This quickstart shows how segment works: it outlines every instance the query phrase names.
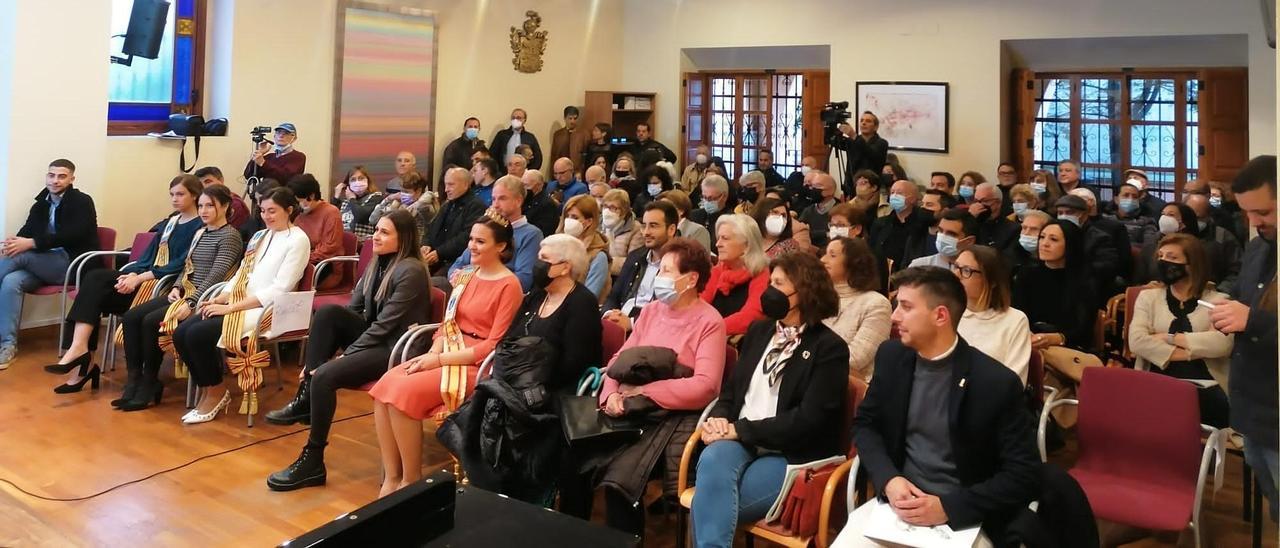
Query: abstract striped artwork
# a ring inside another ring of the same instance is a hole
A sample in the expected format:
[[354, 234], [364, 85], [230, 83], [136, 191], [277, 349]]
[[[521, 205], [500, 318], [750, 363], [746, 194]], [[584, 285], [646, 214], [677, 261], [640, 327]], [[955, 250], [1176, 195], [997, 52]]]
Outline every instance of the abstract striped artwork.
[[371, 6], [357, 2], [346, 2], [338, 26], [333, 155], [331, 186], [341, 182], [352, 166], [365, 165], [379, 190], [385, 189], [386, 182], [395, 177], [394, 160], [399, 151], [408, 150], [418, 158], [418, 169], [430, 181], [431, 144], [433, 139], [436, 86], [436, 21], [432, 14], [418, 10]]

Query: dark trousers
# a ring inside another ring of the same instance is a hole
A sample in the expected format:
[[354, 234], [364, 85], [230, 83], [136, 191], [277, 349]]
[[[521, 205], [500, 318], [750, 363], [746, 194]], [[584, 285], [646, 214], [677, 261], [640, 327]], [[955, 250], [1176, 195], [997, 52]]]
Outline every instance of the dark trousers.
[[379, 379], [386, 371], [391, 348], [385, 345], [361, 350], [331, 360], [334, 354], [344, 349], [362, 335], [369, 325], [362, 316], [341, 305], [326, 305], [317, 310], [314, 315], [307, 344], [305, 369], [310, 376], [311, 427], [308, 444], [322, 448], [326, 443], [336, 408], [338, 389], [355, 389]]
[[[594, 503], [595, 484], [588, 475], [569, 471], [560, 478], [560, 512], [590, 521]], [[608, 527], [638, 536], [643, 537], [645, 528], [645, 508], [643, 504], [635, 504], [618, 490], [610, 488], [604, 488], [604, 495], [606, 506], [605, 522]], [[661, 459], [655, 467], [654, 474], [661, 474]]]
[[68, 312], [61, 347], [65, 349], [69, 348], [73, 339], [74, 326], [77, 322], [93, 325], [93, 331], [88, 342], [90, 353], [96, 350], [101, 318], [103, 314], [120, 314], [127, 311], [134, 298], [133, 294], [120, 294], [114, 288], [117, 279], [122, 273], [115, 270], [98, 269], [87, 272], [82, 279], [75, 298]]
[[186, 363], [191, 377], [197, 386], [204, 387], [216, 386], [222, 383], [225, 350], [216, 347], [222, 331], [223, 316], [217, 316], [202, 320], [198, 315], [194, 314], [179, 324], [173, 335], [175, 348], [180, 358]]
[[143, 303], [125, 312], [122, 318], [125, 359], [130, 374], [142, 373], [149, 378], [156, 379], [164, 356], [158, 344], [160, 325], [170, 304], [166, 297], [162, 296]]

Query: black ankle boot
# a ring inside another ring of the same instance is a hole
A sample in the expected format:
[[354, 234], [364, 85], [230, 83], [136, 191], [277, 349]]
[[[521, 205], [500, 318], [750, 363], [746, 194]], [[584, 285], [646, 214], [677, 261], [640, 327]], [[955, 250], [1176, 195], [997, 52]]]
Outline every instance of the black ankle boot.
[[326, 484], [326, 471], [323, 459], [323, 447], [308, 443], [303, 449], [299, 457], [287, 468], [271, 475], [267, 480], [268, 487], [274, 491], [289, 491], [314, 486], [320, 486]]
[[151, 406], [159, 404], [162, 398], [164, 387], [156, 375], [144, 373], [140, 376], [133, 398], [119, 405], [119, 409], [126, 412], [130, 412], [144, 410]]
[[142, 371], [131, 368], [127, 370], [127, 379], [121, 397], [110, 402], [111, 406], [118, 408], [125, 403], [135, 399], [141, 381]]
[[295, 397], [283, 407], [265, 414], [265, 420], [270, 423], [280, 425], [289, 425], [297, 423], [309, 424], [310, 414], [310, 396], [309, 385], [311, 380], [309, 374], [301, 380]]

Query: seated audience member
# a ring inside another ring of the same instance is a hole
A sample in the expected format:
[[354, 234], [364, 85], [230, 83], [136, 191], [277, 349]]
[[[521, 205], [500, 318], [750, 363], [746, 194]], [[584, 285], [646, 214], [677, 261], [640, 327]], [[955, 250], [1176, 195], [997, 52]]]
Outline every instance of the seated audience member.
[[[308, 173], [296, 177], [288, 183], [288, 187], [298, 200], [301, 212], [296, 218], [295, 225], [305, 233], [310, 241], [311, 254], [307, 264], [313, 267], [323, 260], [341, 255], [344, 251], [341, 214], [337, 207], [323, 200], [318, 181]], [[326, 289], [335, 287], [342, 282], [342, 269], [330, 269], [320, 280], [317, 289]]]
[[864, 239], [869, 229], [869, 221], [866, 211], [854, 203], [848, 202], [839, 204], [832, 208], [828, 215], [828, 236], [831, 241], [840, 238]]
[[583, 243], [587, 267], [583, 269], [583, 278], [585, 286], [597, 299], [598, 304], [604, 302], [611, 288], [609, 244], [600, 231], [600, 211], [596, 203], [588, 196], [575, 196], [566, 203], [556, 233], [565, 234], [577, 239]]
[[[1095, 278], [1094, 285], [1096, 295], [1110, 294], [1128, 283], [1120, 283], [1131, 275], [1131, 270], [1122, 266], [1131, 263], [1131, 253], [1126, 241], [1122, 250], [1121, 246], [1117, 245], [1112, 232], [1104, 225], [1097, 223], [1091, 213], [1094, 209], [1087, 200], [1072, 192], [1058, 200], [1055, 205], [1058, 220], [1071, 222], [1082, 229], [1084, 252], [1084, 256], [1088, 262], [1091, 273]], [[1118, 231], [1127, 239], [1127, 231], [1120, 225]], [[1092, 195], [1088, 188], [1076, 188], [1082, 192], [1088, 191]]]
[[764, 175], [757, 171], [749, 171], [741, 175], [738, 180], [738, 203], [734, 210], [734, 213], [748, 215], [757, 202], [762, 198], [766, 187]]
[[[802, 158], [800, 168], [792, 172], [787, 178], [785, 183], [785, 187], [793, 199], [798, 199], [806, 190], [804, 183], [806, 176], [817, 167], [817, 160], [812, 156], [806, 156]], [[798, 203], [793, 202], [793, 207]]]
[[203, 189], [197, 178], [191, 175], [181, 175], [171, 180], [168, 192], [175, 213], [150, 228], [156, 235], [137, 260], [120, 270], [102, 268], [89, 271], [78, 286], [74, 301], [66, 316], [61, 347], [65, 352], [56, 364], [45, 367], [47, 371], [63, 373], [79, 368], [64, 384], [54, 390], [58, 393], [79, 392], [87, 380], [92, 380], [95, 389], [99, 386], [100, 369], [96, 366], [90, 367], [97, 344], [98, 328], [104, 314], [122, 314], [134, 306], [150, 300], [150, 295], [158, 281], [166, 276], [181, 272], [194, 236], [203, 224], [197, 214], [197, 199]]
[[1053, 220], [1047, 213], [1039, 210], [1028, 210], [1020, 223], [1021, 228], [1017, 246], [1012, 246], [1005, 250], [1005, 258], [1009, 263], [1010, 278], [1016, 280], [1022, 269], [1038, 261], [1039, 238], [1041, 230]]
[[[234, 228], [239, 226], [247, 220], [250, 215], [250, 211], [241, 197], [231, 191], [232, 200], [231, 207], [228, 214], [227, 221]], [[204, 189], [214, 185], [225, 185], [223, 174], [219, 168], [214, 166], [207, 166], [202, 168], [195, 170], [194, 174], [200, 181]]]
[[982, 525], [977, 546], [992, 545], [991, 539], [1003, 539], [1008, 521], [1040, 494], [1040, 465], [1035, 444], [1035, 425], [1025, 406], [1023, 388], [1015, 374], [968, 343], [956, 330], [965, 309], [965, 290], [956, 276], [936, 268], [909, 268], [894, 276], [898, 304], [892, 317], [902, 341], [891, 340], [882, 345], [876, 357], [876, 375], [854, 419], [853, 442], [879, 499], [854, 510], [835, 544], [851, 538], [854, 546], [867, 545], [862, 535], [875, 504], [887, 504], [900, 519], [911, 525], [927, 527], [945, 524], [955, 530]]
[[1138, 214], [1153, 218], [1158, 218], [1165, 205], [1164, 201], [1153, 194], [1150, 190], [1150, 181], [1145, 171], [1131, 168], [1124, 172], [1124, 185], [1135, 187], [1140, 192]]
[[376, 206], [383, 201], [384, 195], [373, 186], [367, 170], [363, 165], [357, 165], [350, 170], [344, 180], [335, 187], [331, 202], [340, 209], [344, 230], [355, 234], [360, 241], [368, 239], [373, 233], [376, 221], [369, 221]]
[[1236, 200], [1230, 184], [1217, 181], [1208, 182], [1210, 204], [1214, 209], [1214, 218], [1218, 225], [1231, 231], [1243, 245], [1250, 241], [1250, 227], [1239, 205]]
[[1056, 176], [1048, 170], [1041, 169], [1033, 171], [1028, 181], [1028, 185], [1038, 198], [1038, 206], [1034, 208], [1051, 213], [1053, 204], [1055, 204], [1059, 198], [1065, 194]]
[[936, 253], [914, 259], [908, 266], [931, 266], [943, 268], [950, 268], [959, 254], [975, 244], [978, 222], [969, 212], [954, 208], [942, 212], [937, 224], [938, 230], [935, 240], [936, 246]]
[[601, 214], [603, 233], [610, 243], [611, 269], [611, 274], [618, 274], [629, 253], [643, 246], [643, 237], [630, 205], [630, 198], [625, 190], [615, 188], [607, 192], [604, 196]]
[[1019, 229], [1017, 224], [1008, 220], [1001, 213], [1005, 208], [1001, 187], [994, 183], [987, 182], [979, 184], [975, 191], [974, 201], [969, 205], [968, 212], [978, 220], [975, 244], [991, 247], [999, 250], [1004, 249], [1016, 242]]
[[528, 167], [533, 159], [533, 150], [529, 145], [523, 144], [516, 148], [516, 153], [519, 155], [524, 157], [525, 161], [526, 170], [533, 169], [537, 168]]
[[489, 158], [485, 158], [473, 163], [471, 170], [471, 175], [474, 188], [474, 193], [484, 206], [486, 208], [492, 206], [492, 195], [495, 181], [499, 176], [499, 168], [497, 162]]
[[757, 170], [765, 176], [765, 187], [779, 187], [785, 185], [785, 180], [782, 176], [774, 167], [772, 151], [766, 148], [761, 148], [757, 154]]
[[629, 253], [617, 279], [602, 306], [604, 319], [616, 323], [626, 331], [631, 331], [633, 320], [638, 317], [643, 308], [657, 297], [654, 282], [660, 268], [661, 256], [659, 252], [676, 234], [676, 214], [673, 206], [663, 201], [650, 203], [642, 217], [641, 231], [643, 246]]
[[712, 408], [698, 435], [706, 446], [698, 460], [697, 488], [690, 508], [695, 545], [732, 547], [738, 523], [751, 523], [764, 517], [781, 491], [788, 462], [808, 462], [844, 454], [844, 418], [847, 414], [849, 359], [844, 341], [822, 321], [837, 312], [838, 299], [822, 266], [812, 254], [787, 254], [771, 261], [771, 284], [762, 297], [768, 320], [755, 322], [742, 340], [740, 357], [719, 400]]
[[810, 238], [812, 245], [824, 247], [829, 239], [828, 233], [829, 213], [838, 203], [836, 196], [836, 182], [830, 174], [820, 173], [813, 177], [811, 184], [814, 195], [820, 197], [814, 204], [807, 207], [800, 213], [799, 220], [810, 227]]
[[419, 243], [415, 221], [405, 210], [392, 212], [380, 219], [370, 240], [375, 258], [358, 281], [347, 306], [328, 304], [315, 312], [307, 342], [304, 367], [296, 396], [281, 408], [267, 413], [264, 418], [272, 424], [289, 425], [300, 422], [310, 424], [310, 433], [299, 457], [289, 467], [269, 475], [267, 485], [273, 491], [287, 491], [324, 484], [326, 480], [324, 453], [336, 408], [338, 389], [356, 389], [383, 376], [394, 344], [409, 327], [429, 322], [431, 287], [429, 273], [419, 258]]
[[576, 384], [587, 366], [600, 363], [602, 335], [596, 296], [582, 283], [588, 274], [588, 252], [581, 239], [564, 234], [555, 234], [541, 241], [534, 287], [524, 299], [506, 336], [510, 338], [534, 336], [547, 338], [557, 350], [558, 361], [546, 385], [549, 392], [560, 394], [576, 392]]
[[402, 151], [397, 154], [394, 163], [394, 168], [396, 175], [386, 183], [385, 188], [388, 194], [398, 192], [404, 189], [404, 181], [406, 176], [410, 173], [414, 173], [421, 177], [421, 173], [416, 170], [416, 157], [410, 151]]
[[36, 195], [25, 222], [15, 235], [5, 238], [0, 244], [0, 370], [5, 369], [16, 359], [17, 337], [24, 293], [44, 286], [64, 283], [67, 268], [74, 259], [84, 253], [98, 250], [97, 219], [94, 201], [89, 195], [74, 187], [75, 167], [70, 160], [58, 159], [50, 163], [45, 178], [45, 188]]
[[702, 299], [712, 305], [725, 319], [726, 332], [731, 336], [744, 334], [751, 323], [762, 318], [763, 314], [759, 300], [769, 283], [768, 261], [762, 246], [762, 238], [756, 223], [751, 217], [736, 214], [721, 217], [717, 223], [716, 232], [717, 263], [712, 269], [706, 287], [701, 293]]
[[796, 242], [801, 250], [808, 250], [817, 254], [820, 250], [813, 246], [810, 238], [808, 225], [799, 220], [799, 211], [792, 206], [794, 202], [785, 187], [770, 187], [764, 192], [764, 197], [778, 200], [787, 205], [788, 214], [792, 237]]
[[1198, 301], [1215, 302], [1227, 299], [1227, 295], [1208, 288], [1208, 256], [1199, 240], [1189, 234], [1169, 234], [1161, 238], [1157, 257], [1160, 282], [1165, 285], [1143, 290], [1137, 297], [1128, 333], [1129, 345], [1136, 358], [1135, 366], [1178, 378], [1201, 381], [1216, 380], [1219, 386], [1198, 389], [1202, 423], [1221, 428], [1228, 426], [1228, 401], [1226, 393], [1229, 361], [1233, 346], [1233, 335], [1214, 330], [1209, 309], [1199, 305]]
[[481, 127], [479, 119], [474, 117], [469, 117], [464, 120], [463, 132], [446, 146], [443, 155], [443, 164], [440, 176], [442, 181], [446, 172], [453, 167], [468, 169], [472, 167], [472, 153], [476, 148], [484, 146], [483, 140], [479, 139]]
[[268, 178], [286, 182], [306, 171], [306, 155], [293, 147], [297, 137], [297, 131], [293, 123], [285, 122], [274, 127], [274, 146], [268, 139], [259, 142], [244, 170], [243, 175], [246, 179], [255, 178], [259, 180]]
[[603, 154], [596, 154], [591, 160], [589, 165], [598, 167], [607, 174], [611, 169], [612, 163], [608, 161], [608, 157]]
[[903, 254], [903, 260], [909, 264], [916, 259], [935, 254], [938, 250], [936, 241], [939, 230], [939, 222], [944, 212], [957, 206], [957, 198], [953, 195], [930, 189], [925, 191], [921, 196], [919, 207], [924, 212], [928, 225], [925, 231], [916, 233], [908, 239]]
[[[589, 194], [597, 198], [598, 204], [604, 196], [602, 195], [610, 189], [608, 183], [607, 174], [604, 167], [592, 165], [587, 165], [584, 174], [584, 181], [587, 186]], [[599, 190], [597, 187], [603, 187]]]
[[1206, 248], [1213, 247], [1217, 249], [1218, 257], [1209, 256], [1209, 278], [1216, 282], [1217, 290], [1226, 293], [1232, 292], [1241, 267], [1242, 255], [1241, 245], [1231, 231], [1216, 224], [1208, 196], [1204, 194], [1189, 194], [1184, 195], [1184, 203], [1193, 210], [1197, 218], [1198, 237]]
[[127, 376], [121, 397], [111, 402], [112, 406], [125, 411], [138, 411], [160, 403], [164, 389], [158, 375], [165, 351], [172, 349], [172, 334], [177, 325], [194, 313], [199, 296], [215, 284], [224, 281], [236, 268], [244, 249], [239, 233], [227, 220], [232, 193], [222, 184], [204, 187], [198, 200], [198, 212], [203, 225], [195, 234], [174, 287], [166, 294], [133, 307], [124, 313], [121, 320]]
[[616, 153], [612, 144], [612, 126], [604, 122], [599, 122], [592, 126], [590, 133], [590, 138], [583, 149], [581, 160], [586, 165], [592, 165], [599, 158], [604, 157], [607, 165], [611, 166], [616, 158]]
[[692, 194], [696, 191], [706, 175], [708, 167], [713, 165], [712, 157], [708, 146], [704, 144], [696, 147], [693, 161], [688, 164], [682, 174], [680, 180], [681, 189]]
[[787, 203], [779, 199], [766, 197], [759, 200], [750, 213], [763, 237], [762, 246], [768, 259], [772, 259], [784, 254], [799, 251], [808, 252], [807, 246], [803, 249], [792, 236], [792, 218]]
[[693, 212], [693, 205], [687, 193], [677, 188], [660, 194], [658, 198], [673, 205], [677, 212], [679, 220], [677, 226], [678, 231], [681, 236], [694, 240], [708, 250], [711, 250], [710, 233], [707, 228], [689, 219], [689, 215]]
[[586, 139], [578, 126], [581, 112], [574, 106], [567, 106], [562, 110], [563, 126], [553, 132], [551, 148], [551, 158], [558, 160], [564, 158], [579, 162], [583, 162], [583, 152]]
[[1031, 331], [1027, 316], [1019, 310], [1011, 307], [1011, 278], [999, 251], [989, 246], [976, 245], [962, 252], [951, 265], [951, 271], [958, 276], [965, 290], [967, 306], [956, 331], [974, 348], [993, 358], [1017, 374], [1022, 383], [1026, 385], [1031, 348]]
[[628, 194], [632, 196], [638, 195], [642, 190], [637, 178], [637, 172], [635, 168], [635, 158], [625, 151], [617, 156], [612, 165], [610, 172], [610, 184], [615, 188], [622, 188], [628, 191]]
[[505, 164], [505, 175], [510, 175], [521, 179], [527, 169], [531, 169], [528, 165], [528, 158], [517, 151], [517, 152], [509, 156]]
[[[719, 394], [725, 365], [726, 333], [720, 314], [698, 297], [711, 273], [710, 256], [700, 245], [683, 238], [674, 238], [659, 251], [661, 267], [654, 280], [656, 299], [645, 306], [620, 352], [639, 347], [659, 347], [674, 350], [677, 363], [692, 368], [692, 376], [653, 381], [643, 385], [627, 386], [606, 374], [598, 399], [604, 414], [615, 417], [633, 414], [637, 420], [653, 421], [646, 414], [655, 407], [669, 412], [653, 428], [646, 428], [639, 439], [613, 438], [611, 442], [572, 450], [568, 472], [561, 482], [561, 512], [589, 520], [596, 486], [605, 484], [606, 522], [610, 527], [638, 535], [643, 533], [645, 506], [640, 503], [648, 479], [671, 446], [680, 447], [695, 430], [698, 414]], [[664, 493], [674, 496], [676, 470], [674, 466], [663, 466], [665, 472]], [[610, 362], [609, 368], [622, 367], [616, 355]]]
[[410, 213], [419, 232], [419, 241], [426, 237], [427, 232], [435, 216], [436, 209], [436, 194], [428, 189], [428, 184], [417, 171], [405, 173], [401, 179], [403, 187], [400, 191], [387, 196], [378, 204], [374, 208], [369, 217], [369, 222], [375, 225], [385, 215], [397, 210], [404, 209]]
[[272, 190], [283, 187], [279, 182], [273, 179], [265, 179], [258, 182], [252, 189], [251, 208], [251, 214], [247, 220], [235, 228], [241, 233], [241, 239], [246, 245], [253, 235], [266, 228], [261, 216], [261, 209], [260, 205], [264, 197]]
[[865, 241], [859, 238], [840, 237], [829, 242], [821, 261], [834, 285], [839, 301], [839, 313], [823, 320], [825, 324], [838, 334], [848, 345], [850, 375], [869, 382], [873, 374], [874, 357], [877, 349], [890, 335], [890, 302], [878, 291], [882, 290], [876, 258]]
[[511, 161], [514, 157], [522, 156], [515, 151], [520, 145], [528, 145], [532, 152], [532, 159], [521, 163], [520, 168], [538, 169], [542, 168], [542, 152], [536, 136], [526, 128], [527, 114], [523, 109], [517, 108], [512, 111], [509, 127], [501, 130], [495, 135], [489, 149], [491, 157], [508, 168], [501, 175], [509, 174], [518, 177], [522, 176], [523, 171], [516, 173], [511, 171]]
[[[496, 346], [507, 331], [523, 299], [521, 282], [505, 265], [511, 262], [517, 245], [510, 220], [491, 209], [471, 226], [468, 254], [462, 256], [470, 262], [450, 276], [452, 288], [443, 325], [436, 330], [430, 350], [385, 372], [369, 393], [374, 400], [374, 411], [383, 462], [384, 476], [380, 497], [421, 479], [422, 422], [440, 407], [447, 413], [457, 409], [474, 387], [477, 368]], [[495, 208], [510, 197], [502, 195], [519, 183], [515, 176], [503, 176], [495, 193]], [[541, 241], [540, 237], [533, 245], [535, 252]]]
[[700, 209], [691, 213], [690, 219], [694, 222], [705, 227], [711, 232], [710, 236], [713, 243], [717, 240], [715, 231], [719, 218], [724, 215], [732, 212], [733, 202], [731, 198], [728, 181], [721, 175], [713, 173], [705, 176], [699, 186], [699, 193], [701, 197]]
[[642, 170], [640, 174], [640, 181], [645, 182], [644, 191], [638, 194], [636, 198], [632, 203], [632, 210], [636, 217], [641, 216], [647, 204], [657, 199], [662, 193], [674, 189], [670, 174], [661, 166], [653, 165]]
[[1084, 251], [1085, 233], [1072, 221], [1060, 219], [1047, 224], [1040, 232], [1037, 251], [1039, 262], [1024, 267], [1016, 278], [1013, 288], [1013, 307], [1025, 313], [1031, 326], [1033, 349], [1038, 350], [1051, 346], [1066, 346], [1078, 349], [1086, 349], [1092, 346], [1093, 330], [1098, 303], [1089, 263]]
[[[509, 247], [514, 251], [503, 254], [507, 268], [511, 270], [519, 281], [522, 288], [527, 289], [531, 287], [533, 267], [536, 261], [538, 247], [543, 237], [541, 231], [528, 222], [522, 213], [522, 203], [525, 193], [524, 185], [517, 177], [508, 175], [495, 182], [492, 211], [506, 220], [514, 235], [514, 245]], [[453, 278], [456, 272], [474, 263], [471, 256], [472, 244], [468, 243], [468, 247], [455, 261], [449, 271], [449, 278]], [[476, 238], [472, 230], [472, 239]]]
[[188, 318], [182, 321], [172, 333], [172, 341], [178, 357], [187, 365], [190, 376], [201, 393], [197, 405], [182, 418], [183, 424], [196, 424], [212, 421], [231, 402], [231, 394], [223, 383], [224, 354], [230, 351], [233, 369], [254, 367], [250, 362], [257, 349], [257, 340], [248, 337], [258, 324], [266, 307], [271, 306], [276, 297], [297, 287], [307, 266], [311, 243], [306, 233], [292, 223], [301, 213], [299, 202], [288, 188], [277, 188], [264, 195], [259, 204], [266, 228], [254, 235], [235, 274], [216, 296], [206, 302]]
[[1004, 218], [1014, 223], [1020, 223], [1029, 211], [1038, 210], [1042, 208], [1038, 194], [1032, 190], [1029, 184], [1022, 183], [1013, 186], [1009, 191], [1010, 207], [1011, 213]]
[[1148, 240], [1159, 240], [1159, 232], [1155, 218], [1141, 214], [1140, 203], [1141, 191], [1130, 182], [1139, 182], [1136, 178], [1125, 181], [1116, 192], [1113, 211], [1115, 214], [1108, 216], [1125, 226], [1131, 246], [1143, 246]]
[[470, 225], [477, 218], [483, 214], [485, 205], [476, 195], [471, 186], [472, 177], [464, 168], [450, 168], [444, 175], [444, 191], [446, 199], [439, 212], [432, 220], [427, 230], [422, 250], [422, 259], [430, 269], [435, 269], [443, 265], [451, 265], [463, 252], [468, 242]]
[[1018, 170], [1011, 162], [1000, 162], [997, 167], [997, 183], [1003, 198], [1003, 208], [998, 214], [1002, 217], [1006, 217], [1012, 212], [1011, 203], [1009, 196], [1012, 187], [1018, 184]]
[[988, 181], [981, 173], [974, 171], [967, 171], [960, 176], [957, 183], [956, 193], [962, 205], [970, 205], [975, 199], [977, 186]]
[[949, 172], [942, 171], [932, 172], [926, 189], [942, 192], [948, 195], [955, 195], [955, 177]]
[[897, 156], [893, 152], [886, 155], [886, 161], [880, 170], [882, 186], [890, 186], [893, 181], [900, 180], [909, 180]]
[[888, 200], [895, 213], [877, 219], [873, 222], [868, 241], [872, 249], [876, 251], [882, 264], [891, 259], [895, 270], [906, 265], [908, 242], [918, 238], [923, 238], [928, 229], [933, 217], [930, 212], [921, 210], [918, 206], [920, 197], [918, 187], [910, 181], [900, 180], [893, 183]]
[[[1170, 203], [1163, 206], [1158, 220], [1160, 239], [1151, 238], [1141, 249], [1132, 276], [1132, 284], [1139, 285], [1159, 280], [1158, 251], [1164, 236], [1172, 234], [1185, 234], [1193, 236], [1198, 235], [1198, 226], [1194, 210], [1184, 204]], [[1204, 248], [1208, 264], [1216, 264], [1221, 258], [1221, 252], [1216, 243], [1209, 242]], [[1209, 281], [1217, 283], [1213, 276], [1214, 272], [1211, 268], [1206, 274]]]
[[881, 180], [879, 174], [871, 170], [862, 170], [855, 174], [853, 187], [855, 194], [850, 203], [858, 205], [868, 212], [873, 212], [873, 219], [889, 215], [893, 209], [888, 205], [887, 197], [880, 188]]
[[545, 176], [538, 170], [531, 169], [526, 171], [522, 177], [522, 182], [526, 190], [523, 211], [529, 222], [540, 230], [544, 236], [554, 234], [559, 215], [558, 206], [547, 189]]
[[575, 174], [573, 162], [567, 158], [558, 158], [553, 165], [553, 175], [557, 185], [557, 192], [559, 193], [560, 203], [565, 203], [575, 196], [588, 194], [588, 186], [581, 180], [579, 180]]

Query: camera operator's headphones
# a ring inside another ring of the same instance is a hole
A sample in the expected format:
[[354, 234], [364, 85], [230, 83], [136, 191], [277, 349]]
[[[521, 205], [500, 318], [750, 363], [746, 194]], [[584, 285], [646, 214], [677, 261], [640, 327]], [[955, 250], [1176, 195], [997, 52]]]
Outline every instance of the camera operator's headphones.
[[201, 115], [181, 114], [174, 114], [169, 117], [169, 128], [176, 135], [186, 137], [194, 137], [195, 156], [191, 166], [187, 167], [185, 160], [185, 149], [186, 139], [183, 139], [183, 146], [180, 155], [180, 169], [185, 173], [191, 172], [195, 167], [199, 156], [201, 136], [225, 136], [228, 129], [228, 120], [224, 118], [218, 118], [206, 121]]

